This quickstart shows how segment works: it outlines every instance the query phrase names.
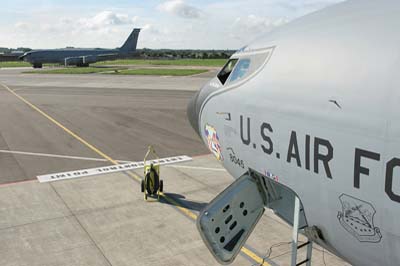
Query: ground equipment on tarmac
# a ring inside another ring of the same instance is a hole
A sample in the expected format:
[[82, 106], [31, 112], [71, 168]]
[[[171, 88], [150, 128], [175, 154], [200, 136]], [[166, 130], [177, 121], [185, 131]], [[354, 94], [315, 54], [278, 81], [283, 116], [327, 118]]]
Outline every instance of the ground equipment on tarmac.
[[158, 201], [160, 197], [160, 194], [163, 190], [163, 180], [160, 180], [160, 164], [155, 162], [147, 159], [151, 153], [157, 160], [159, 157], [152, 146], [150, 145], [146, 154], [144, 158], [144, 180], [141, 181], [141, 192], [144, 193], [144, 198], [147, 202], [149, 196], [152, 197], [157, 197]]

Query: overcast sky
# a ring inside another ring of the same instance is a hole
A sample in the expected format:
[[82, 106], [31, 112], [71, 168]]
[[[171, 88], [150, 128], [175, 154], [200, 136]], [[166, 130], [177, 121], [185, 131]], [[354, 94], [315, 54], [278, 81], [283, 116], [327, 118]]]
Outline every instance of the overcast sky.
[[121, 45], [134, 27], [141, 27], [142, 31], [139, 38], [138, 48], [209, 49], [238, 49], [257, 37], [298, 17], [341, 1], [339, 0], [222, 0], [218, 1], [204, 0], [200, 1], [184, 0], [84, 0], [37, 0], [33, 1], [23, 0], [1, 0], [0, 5], [0, 47], [62, 48], [67, 46], [82, 47], [98, 47], [113, 48]]

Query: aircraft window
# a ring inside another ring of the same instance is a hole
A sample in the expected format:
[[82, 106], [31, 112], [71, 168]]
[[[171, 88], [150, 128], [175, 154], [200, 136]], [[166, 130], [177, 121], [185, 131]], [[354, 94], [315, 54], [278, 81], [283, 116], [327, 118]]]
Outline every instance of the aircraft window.
[[[233, 58], [229, 60], [218, 74], [217, 77], [221, 83], [221, 84], [225, 86], [242, 82], [244, 82], [257, 74], [264, 67], [272, 53], [274, 47], [269, 47], [271, 48], [266, 48], [254, 50], [244, 51], [240, 50], [232, 56]], [[217, 83], [215, 87], [219, 87], [221, 85]]]
[[240, 59], [232, 73], [230, 80], [230, 83], [241, 79], [247, 75], [250, 65], [250, 59], [246, 59]]
[[224, 67], [219, 73], [217, 76], [219, 80], [220, 80], [222, 84], [225, 84], [226, 81], [229, 77], [236, 64], [238, 60], [239, 59], [232, 59], [228, 61]]

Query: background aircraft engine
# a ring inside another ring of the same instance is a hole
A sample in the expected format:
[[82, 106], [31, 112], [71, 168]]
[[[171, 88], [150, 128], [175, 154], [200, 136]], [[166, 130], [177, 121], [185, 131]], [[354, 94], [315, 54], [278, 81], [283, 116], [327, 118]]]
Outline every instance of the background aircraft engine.
[[83, 58], [81, 57], [68, 57], [70, 58], [65, 58], [65, 66], [76, 66], [83, 65]]
[[95, 55], [92, 55], [88, 56], [83, 56], [82, 58], [82, 62], [84, 65], [97, 62], [97, 56]]

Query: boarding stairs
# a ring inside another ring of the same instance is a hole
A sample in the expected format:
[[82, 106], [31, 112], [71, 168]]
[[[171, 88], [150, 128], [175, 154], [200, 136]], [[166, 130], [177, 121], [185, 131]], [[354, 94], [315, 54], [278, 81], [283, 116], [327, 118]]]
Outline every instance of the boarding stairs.
[[[300, 214], [305, 211], [304, 210], [300, 205], [300, 201], [298, 197], [295, 197], [294, 212], [293, 226], [292, 237], [292, 249], [291, 266], [297, 266], [302, 265], [311, 266], [311, 262], [313, 245], [313, 241], [311, 241], [308, 237], [306, 242], [301, 244], [299, 244], [298, 238], [299, 232], [306, 228], [299, 228]], [[307, 247], [306, 257], [305, 259], [299, 262], [297, 262], [298, 258], [298, 251], [303, 248]]]

